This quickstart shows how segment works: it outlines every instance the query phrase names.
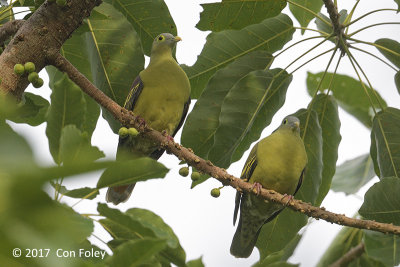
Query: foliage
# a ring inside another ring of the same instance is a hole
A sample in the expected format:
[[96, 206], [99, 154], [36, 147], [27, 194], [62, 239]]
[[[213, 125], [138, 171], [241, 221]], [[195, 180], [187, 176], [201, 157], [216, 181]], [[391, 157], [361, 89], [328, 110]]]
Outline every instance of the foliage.
[[[321, 13], [322, 1], [284, 0], [222, 0], [222, 2], [203, 4], [197, 29], [210, 31], [203, 49], [192, 66], [182, 65], [191, 83], [192, 97], [196, 102], [183, 127], [181, 144], [191, 148], [199, 156], [222, 168], [227, 168], [234, 162], [239, 160], [269, 125], [277, 112], [284, 104], [297, 68], [292, 72], [282, 66], [271, 68], [274, 60], [292, 46], [287, 46], [297, 31], [304, 34], [315, 20], [315, 39], [330, 40], [331, 56], [325, 71], [316, 73], [308, 72], [306, 79], [307, 89], [311, 99], [309, 105], [293, 113], [301, 120], [301, 136], [305, 144], [308, 160], [304, 181], [296, 197], [319, 207], [329, 190], [354, 194], [376, 174], [381, 180], [368, 190], [359, 212], [363, 218], [399, 225], [400, 129], [400, 110], [389, 106], [382, 95], [382, 88], [374, 88], [353, 54], [355, 50], [368, 53], [391, 67], [396, 87], [400, 93], [400, 43], [388, 38], [366, 41], [355, 39], [348, 28], [360, 19], [353, 17], [358, 0], [351, 11], [340, 10], [340, 22], [343, 28], [339, 36], [334, 36], [331, 18]], [[51, 91], [50, 102], [34, 93], [25, 93], [20, 103], [0, 93], [0, 227], [0, 266], [43, 266], [42, 258], [13, 258], [10, 253], [14, 247], [47, 247], [53, 251], [61, 247], [73, 252], [83, 248], [105, 254], [103, 261], [92, 258], [59, 258], [53, 252], [46, 260], [47, 266], [197, 266], [203, 266], [202, 258], [187, 262], [186, 254], [173, 230], [159, 216], [148, 210], [130, 209], [124, 212], [98, 202], [97, 209], [100, 219], [80, 213], [60, 202], [62, 196], [81, 199], [94, 199], [101, 188], [164, 177], [169, 170], [159, 162], [145, 158], [121, 162], [103, 160], [105, 154], [91, 143], [91, 139], [101, 112], [115, 134], [121, 126], [107, 111], [103, 109], [64, 74], [47, 65]], [[140, 1], [134, 4], [127, 0], [104, 0], [63, 45], [60, 53], [65, 57], [98, 88], [118, 104], [123, 105], [133, 80], [144, 67], [145, 56], [149, 56], [153, 39], [161, 32], [177, 33], [176, 25], [164, 0]], [[400, 263], [399, 241], [396, 236], [344, 227], [327, 250], [317, 266], [328, 266], [362, 241], [365, 245], [365, 253], [349, 266], [392, 266]], [[293, 266], [287, 262], [301, 239], [299, 232], [307, 223], [306, 215], [285, 209], [275, 220], [263, 227], [256, 245], [260, 253], [260, 261], [253, 266]], [[341, 136], [340, 127], [339, 108], [351, 115], [371, 131], [370, 153], [356, 157], [336, 167]], [[55, 165], [45, 166], [38, 164], [27, 141], [9, 126], [9, 121], [36, 126], [46, 122], [46, 135]], [[44, 1], [18, 0], [0, 8], [0, 26], [14, 18], [15, 7], [29, 8], [25, 17], [28, 24], [30, 15], [38, 9]], [[67, 189], [61, 181], [75, 175], [105, 169], [94, 189], [90, 187]], [[87, 240], [94, 232], [94, 222], [98, 222], [113, 238], [107, 245], [114, 253], [110, 256]], [[347, 58], [354, 67], [355, 73], [340, 74], [341, 56]], [[377, 47], [376, 54], [372, 54], [357, 47], [357, 43]], [[43, 186], [50, 184], [55, 190], [54, 200], [42, 190]], [[297, 27], [290, 17], [282, 11], [288, 3], [289, 10], [301, 27]], [[209, 176], [203, 175], [192, 183], [192, 188], [205, 181]], [[10, 40], [0, 44], [2, 52]], [[337, 63], [334, 71], [328, 71], [332, 63]], [[399, 9], [387, 9], [393, 12], [400, 11], [400, 3], [396, 0]]]

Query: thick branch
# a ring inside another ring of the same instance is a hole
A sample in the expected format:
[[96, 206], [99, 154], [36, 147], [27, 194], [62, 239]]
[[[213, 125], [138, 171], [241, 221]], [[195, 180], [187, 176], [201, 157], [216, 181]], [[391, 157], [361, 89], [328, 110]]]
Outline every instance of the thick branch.
[[332, 1], [333, 0], [323, 0], [324, 4], [327, 9], [329, 16], [333, 25], [334, 32], [336, 36], [340, 36], [342, 33], [342, 28], [343, 28], [339, 21], [340, 14], [339, 14], [337, 9]]
[[[66, 59], [56, 52], [48, 55], [48, 62], [56, 67], [61, 71], [66, 72], [70, 79], [76, 83], [86, 93], [97, 101], [101, 105], [105, 108], [119, 121], [124, 125], [128, 127], [134, 127], [145, 134], [151, 140], [158, 143], [165, 149], [198, 170], [215, 178], [225, 185], [229, 185], [240, 191], [254, 193], [253, 185], [229, 174], [226, 170], [213, 165], [210, 161], [201, 158], [195, 155], [191, 149], [183, 147], [179, 144], [174, 142], [159, 132], [154, 130], [147, 126], [143, 126], [133, 113], [121, 107], [98, 89]], [[387, 233], [400, 234], [400, 226], [396, 226], [389, 224], [366, 220], [362, 220], [346, 217], [345, 215], [337, 214], [327, 211], [323, 208], [315, 207], [300, 200], [291, 199], [287, 205], [289, 208], [315, 218], [324, 220], [333, 223], [357, 228], [366, 229]], [[266, 189], [262, 189], [259, 195], [263, 198], [284, 205], [288, 202], [287, 198], [275, 191]]]
[[336, 261], [329, 266], [330, 267], [342, 267], [346, 266], [352, 261], [359, 257], [365, 252], [364, 243], [361, 243], [354, 247], [350, 250], [344, 255]]
[[2, 26], [0, 28], [0, 45], [1, 45], [10, 37], [15, 34], [25, 21], [23, 20], [14, 20], [6, 23]]

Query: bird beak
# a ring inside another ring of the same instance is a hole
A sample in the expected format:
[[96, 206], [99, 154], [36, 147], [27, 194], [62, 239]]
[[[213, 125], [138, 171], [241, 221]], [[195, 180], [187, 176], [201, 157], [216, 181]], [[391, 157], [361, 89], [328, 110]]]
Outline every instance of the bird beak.
[[181, 37], [177, 36], [174, 38], [175, 43], [176, 42], [178, 42], [182, 40]]
[[297, 130], [298, 128], [299, 130], [300, 124], [298, 121], [295, 121], [294, 124]]

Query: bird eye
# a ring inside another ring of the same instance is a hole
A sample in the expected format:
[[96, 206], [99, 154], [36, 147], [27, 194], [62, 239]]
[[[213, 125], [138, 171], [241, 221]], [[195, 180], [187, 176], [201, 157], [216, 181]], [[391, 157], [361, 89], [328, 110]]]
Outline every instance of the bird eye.
[[157, 38], [159, 41], [162, 41], [166, 38], [162, 35], [161, 35]]
[[288, 120], [286, 119], [284, 119], [283, 124], [287, 124]]

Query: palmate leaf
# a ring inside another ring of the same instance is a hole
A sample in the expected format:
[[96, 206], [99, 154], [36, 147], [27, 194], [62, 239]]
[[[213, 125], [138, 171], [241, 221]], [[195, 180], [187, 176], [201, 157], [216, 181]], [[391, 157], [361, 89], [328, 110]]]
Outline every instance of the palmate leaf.
[[[289, 8], [292, 13], [296, 19], [300, 24], [303, 27], [307, 27], [309, 23], [315, 16], [308, 11], [304, 9], [305, 8], [306, 8], [312, 11], [317, 14], [320, 11], [323, 4], [323, 1], [317, 0], [292, 0], [292, 2], [301, 6], [304, 7], [304, 8], [301, 8], [293, 4], [289, 3]], [[303, 28], [301, 31], [303, 35], [305, 31]]]
[[233, 156], [237, 161], [249, 147], [251, 143], [257, 140], [260, 136], [262, 131], [270, 122], [273, 116], [283, 104], [285, 99], [287, 89], [291, 81], [292, 77], [284, 71], [280, 69], [274, 69], [272, 70], [258, 70], [251, 72], [238, 82], [234, 86], [225, 97], [221, 107], [221, 113], [219, 117], [219, 125], [215, 133], [214, 140], [214, 144], [211, 148], [208, 155], [208, 159], [218, 166], [226, 168], [231, 164]]
[[217, 71], [242, 56], [253, 51], [260, 50], [265, 50], [272, 53], [282, 48], [287, 42], [291, 40], [294, 31], [291, 19], [287, 15], [281, 14], [275, 17], [267, 19], [258, 24], [253, 24], [238, 31], [232, 30], [228, 30], [208, 35], [206, 43], [195, 64], [191, 67], [183, 66], [191, 82], [191, 97], [196, 100], [201, 94], [209, 79]]
[[207, 158], [210, 149], [214, 143], [214, 135], [219, 125], [219, 119], [221, 112], [221, 107], [224, 99], [229, 92], [236, 84], [250, 72], [256, 70], [265, 69], [272, 61], [272, 55], [265, 51], [255, 51], [239, 58], [224, 68], [216, 72], [214, 76], [211, 78], [202, 94], [189, 114], [184, 125], [182, 133], [181, 141], [184, 146], [192, 148], [195, 153], [200, 157]]
[[[335, 74], [331, 86], [330, 85], [333, 73], [327, 73], [321, 85], [319, 90], [323, 92], [330, 87], [331, 90], [339, 106], [356, 118], [368, 128], [372, 126], [373, 113], [371, 111], [371, 102], [375, 108], [379, 110], [381, 107], [379, 103], [383, 106], [383, 108], [387, 106], [385, 101], [381, 97], [378, 92], [364, 84], [366, 92], [358, 80], [348, 76], [339, 74]], [[307, 79], [307, 90], [311, 96], [314, 94], [323, 75], [323, 72], [315, 74], [308, 72]]]
[[201, 4], [204, 10], [200, 15], [200, 22], [195, 26], [199, 29], [204, 31], [209, 30], [215, 32], [230, 29], [240, 29], [249, 25], [259, 23], [263, 20], [278, 15], [286, 5], [286, 2], [282, 0], [249, 0], [245, 1], [227, 0], [222, 0], [222, 3], [213, 3]]
[[371, 134], [371, 144], [370, 153], [374, 163], [375, 172], [380, 178], [393, 176], [400, 177], [400, 110], [389, 107], [377, 114], [374, 119]]
[[139, 35], [142, 45], [144, 53], [150, 57], [151, 47], [155, 37], [161, 33], [170, 33], [175, 36], [177, 33], [177, 28], [169, 12], [168, 7], [163, 0], [135, 1], [134, 3], [130, 0], [106, 0], [105, 2], [112, 4], [113, 6], [123, 14]]
[[[90, 16], [87, 21], [90, 32], [85, 33], [85, 42], [89, 57], [93, 81], [93, 83], [109, 97], [120, 105], [123, 105], [126, 97], [131, 87], [133, 81], [144, 66], [144, 57], [139, 37], [124, 16], [107, 3], [103, 3], [101, 6], [94, 8], [100, 13], [107, 16], [105, 20], [103, 16], [98, 18]], [[120, 125], [108, 111], [103, 108], [103, 116], [108, 122], [115, 133], [119, 130]]]

